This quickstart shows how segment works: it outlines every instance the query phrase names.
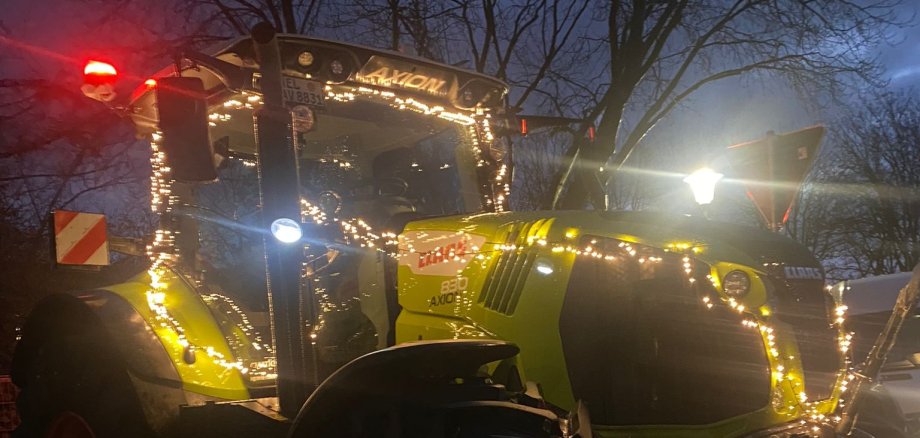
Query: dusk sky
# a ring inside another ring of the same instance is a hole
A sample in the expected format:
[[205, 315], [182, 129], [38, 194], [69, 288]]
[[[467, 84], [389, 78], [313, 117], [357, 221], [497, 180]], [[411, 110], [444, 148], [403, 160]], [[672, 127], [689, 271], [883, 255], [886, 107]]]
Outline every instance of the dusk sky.
[[[810, 108], [782, 81], [765, 81], [761, 79], [743, 78], [721, 81], [703, 88], [649, 134], [648, 141], [651, 146], [672, 149], [717, 151], [729, 145], [762, 137], [766, 131], [788, 131], [819, 123], [830, 123], [843, 107], [833, 106], [817, 110]], [[59, 0], [38, 2], [27, 0], [7, 0], [13, 2], [0, 19], [0, 32], [24, 43], [46, 49], [63, 57], [36, 56], [29, 63], [53, 76], [72, 71], [74, 81], [78, 78], [82, 60], [90, 50], [99, 50], [108, 45], [130, 44], [130, 34], [136, 30], [132, 22], [150, 22], [149, 12], [169, 11], [168, 2], [132, 3], [122, 20], [116, 20], [117, 16], [100, 17], [100, 10], [110, 9], [104, 1], [73, 1]], [[899, 30], [891, 37], [892, 44], [877, 47], [874, 52], [886, 70], [885, 78], [890, 81], [890, 89], [908, 89], [920, 85], [920, 2], [907, 0], [901, 8], [900, 17], [906, 21], [913, 19], [912, 25]], [[696, 155], [689, 161], [679, 154], [672, 154], [671, 162], [656, 163], [662, 168], [678, 172], [688, 172], [701, 164], [718, 165], [718, 157]], [[20, 62], [0, 59], [0, 77], [15, 76], [23, 72]], [[164, 20], [152, 20], [155, 27], [165, 28]], [[68, 67], [60, 61], [71, 56], [73, 64]], [[9, 51], [11, 47], [0, 47], [0, 53]], [[141, 71], [137, 75], [146, 75], [150, 71]]]
[[[138, 21], [144, 9], [157, 10], [159, 5], [169, 11], [168, 2], [152, 2], [146, 6], [125, 8], [140, 14], [127, 18], [128, 23], [119, 23], [112, 17], [104, 22], [109, 24], [103, 27], [97, 9], [107, 3], [102, 1], [53, 0], [38, 2], [27, 0], [7, 0], [8, 6], [0, 20], [0, 33], [29, 44], [41, 47], [65, 56], [74, 56], [76, 63], [89, 50], [99, 50], [109, 41], [117, 45], [131, 38], [112, 38], [132, 30], [130, 21]], [[736, 133], [726, 133], [731, 140], [761, 132], [761, 124], [781, 130], [788, 124], [801, 123], [803, 114], [799, 112], [800, 105], [794, 102], [795, 96], [783, 92], [781, 83], [778, 87], [741, 81], [727, 82], [702, 90], [693, 100], [702, 104], [690, 104], [690, 113], [675, 114], [675, 118], [689, 117], [696, 119], [695, 125], [711, 119], [720, 124], [743, 117], [744, 125], [755, 125]], [[907, 0], [902, 7], [901, 17], [906, 21], [915, 16], [913, 26], [902, 29], [891, 40], [896, 44], [878, 47], [875, 54], [887, 70], [886, 77], [890, 80], [892, 88], [902, 89], [920, 84], [920, 26], [915, 25], [920, 19], [920, 2]], [[8, 77], [11, 69], [18, 70], [15, 66], [0, 62], [0, 75]], [[818, 122], [827, 115], [810, 115], [806, 117]], [[750, 108], [751, 101], [757, 101], [757, 109]], [[11, 48], [0, 48], [0, 54]], [[50, 69], [64, 67], [60, 64]], [[75, 68], [73, 73], [77, 75], [79, 70]]]

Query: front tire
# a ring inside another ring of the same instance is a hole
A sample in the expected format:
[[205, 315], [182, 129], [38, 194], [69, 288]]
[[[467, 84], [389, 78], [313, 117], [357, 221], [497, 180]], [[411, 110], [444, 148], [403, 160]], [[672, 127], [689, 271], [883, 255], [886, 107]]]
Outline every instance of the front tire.
[[22, 389], [16, 403], [22, 422], [13, 434], [17, 438], [54, 436], [55, 426], [73, 424], [78, 419], [86, 424], [96, 438], [152, 436], [123, 359], [99, 320], [84, 304], [74, 297], [60, 295], [49, 297], [38, 312], [34, 312], [23, 329], [23, 336], [16, 348], [12, 372], [13, 382]]

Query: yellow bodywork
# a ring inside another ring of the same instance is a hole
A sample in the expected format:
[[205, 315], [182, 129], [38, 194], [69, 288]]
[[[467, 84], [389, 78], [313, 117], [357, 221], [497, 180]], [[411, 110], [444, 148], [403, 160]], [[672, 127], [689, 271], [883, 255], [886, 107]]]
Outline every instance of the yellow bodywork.
[[[149, 274], [141, 274], [127, 282], [105, 288], [129, 302], [144, 319], [157, 335], [179, 374], [184, 390], [211, 397], [232, 400], [248, 399], [250, 395], [240, 368], [227, 364], [241, 360], [231, 350], [215, 316], [190, 284], [170, 269], [162, 269], [159, 280], [161, 284], [158, 290], [163, 293], [162, 306], [168, 309], [168, 317], [157, 313], [158, 306], [152, 306], [148, 299], [151, 281]], [[179, 330], [184, 334], [186, 341], [180, 340]]]
[[[565, 364], [558, 323], [573, 263], [577, 257], [602, 257], [589, 247], [580, 246], [579, 236], [606, 236], [624, 241], [686, 254], [711, 265], [710, 277], [716, 290], [720, 290], [719, 304], [731, 306], [751, 329], [760, 331], [772, 375], [769, 403], [759, 410], [711, 424], [687, 426], [651, 425], [596, 427], [602, 436], [726, 437], [738, 436], [803, 419], [829, 419], [836, 408], [846, 377], [844, 356], [840, 353], [840, 372], [831, 397], [823, 400], [809, 400], [804, 392], [804, 377], [795, 336], [790, 326], [775, 317], [769, 302], [760, 263], [734, 248], [693, 241], [693, 237], [677, 231], [657, 229], [635, 222], [611, 225], [611, 221], [590, 212], [535, 212], [498, 214], [436, 219], [410, 224], [401, 237], [398, 274], [400, 303], [403, 309], [396, 326], [398, 343], [428, 339], [494, 338], [514, 342], [522, 349], [515, 362], [522, 379], [539, 383], [547, 401], [564, 409], [574, 409], [575, 402]], [[534, 267], [543, 262], [543, 274], [515, 273], [524, 286], [512, 315], [498, 312], [483, 305], [480, 297], [488, 274], [504, 252], [532, 257]], [[752, 280], [751, 291], [741, 300], [735, 300], [722, 293], [717, 280], [731, 270], [744, 270]], [[444, 243], [466, 241], [470, 252], [453, 255], [469, 261], [461, 266], [443, 257], [453, 270], [424, 271], [427, 258], [441, 261]], [[456, 281], [467, 287], [452, 292], [449, 285]], [[443, 298], [445, 292], [454, 294], [453, 298]]]

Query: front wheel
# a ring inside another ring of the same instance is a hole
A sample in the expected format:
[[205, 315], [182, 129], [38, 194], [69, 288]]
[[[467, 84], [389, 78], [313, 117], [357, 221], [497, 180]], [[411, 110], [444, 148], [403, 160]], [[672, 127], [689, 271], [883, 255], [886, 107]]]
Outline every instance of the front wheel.
[[73, 297], [51, 298], [58, 301], [55, 312], [40, 312], [32, 316], [23, 329], [23, 335], [17, 347], [13, 365], [13, 381], [21, 390], [16, 403], [22, 423], [14, 433], [14, 437], [76, 438], [143, 437], [153, 436], [144, 419], [144, 414], [123, 360], [108, 334], [96, 317], [80, 302]]

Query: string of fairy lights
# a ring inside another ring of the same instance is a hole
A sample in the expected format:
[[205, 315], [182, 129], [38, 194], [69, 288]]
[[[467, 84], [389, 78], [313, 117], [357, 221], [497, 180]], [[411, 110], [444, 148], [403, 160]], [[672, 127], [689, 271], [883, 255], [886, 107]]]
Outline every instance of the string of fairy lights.
[[[336, 102], [352, 102], [359, 98], [377, 101], [396, 109], [438, 118], [467, 127], [472, 151], [477, 168], [491, 168], [493, 173], [487, 187], [482, 188], [483, 203], [490, 209], [499, 212], [506, 211], [511, 192], [508, 163], [501, 162], [491, 167], [483, 148], [495, 140], [489, 121], [490, 115], [479, 112], [465, 113], [422, 102], [413, 98], [403, 98], [390, 91], [364, 86], [326, 85], [326, 98]], [[814, 422], [833, 424], [839, 417], [823, 415], [818, 411], [819, 403], [810, 401], [804, 389], [804, 376], [791, 370], [798, 369], [794, 356], [783, 353], [787, 346], [777, 343], [776, 329], [768, 323], [769, 318], [756, 312], [734, 298], [721, 294], [717, 278], [710, 274], [705, 277], [712, 283], [714, 293], [702, 296], [702, 303], [708, 310], [722, 304], [742, 316], [741, 324], [760, 333], [767, 351], [775, 390], [773, 406], [778, 413], [803, 413]], [[178, 256], [174, 247], [175, 233], [162, 225], [149, 248], [151, 284], [147, 294], [148, 305], [162, 328], [173, 330], [180, 345], [198, 351], [202, 351], [218, 365], [244, 373], [257, 371], [237, 361], [230, 360], [210, 346], [192, 345], [179, 321], [169, 313], [163, 279], [169, 266], [176, 262]], [[640, 263], [659, 263], [663, 258], [640, 253], [632, 243], [620, 242], [618, 254], [598, 250], [595, 240], [581, 247], [570, 240], [567, 234], [566, 240], [554, 242], [538, 236], [529, 236], [523, 245], [504, 243], [488, 243], [486, 248], [474, 247], [463, 255], [452, 254], [442, 262], [465, 261], [467, 256], [481, 260], [504, 251], [521, 251], [531, 247], [543, 247], [555, 254], [563, 253], [613, 262], [624, 254]], [[376, 250], [392, 257], [399, 258], [418, 253], [410, 242], [397, 249], [397, 234], [387, 231], [375, 231], [364, 219], [331, 217], [319, 207], [306, 199], [301, 199], [302, 219], [319, 225], [338, 224], [344, 245]], [[159, 134], [152, 135], [151, 211], [160, 213], [169, 212], [171, 196], [169, 169], [159, 148]], [[227, 297], [213, 293], [209, 298], [228, 303], [236, 317], [243, 322], [239, 327], [253, 342], [253, 348], [272, 352], [271, 347], [263, 342], [243, 311]], [[703, 250], [698, 246], [680, 244], [667, 247], [664, 251], [682, 254], [681, 263], [688, 282], [694, 284], [692, 256]], [[853, 335], [844, 331], [846, 305], [835, 308], [834, 324], [838, 330], [838, 347], [842, 353], [848, 353]], [[245, 93], [224, 103], [224, 109], [255, 109], [261, 104], [260, 95]], [[855, 376], [847, 363], [847, 371], [839, 375], [839, 392], [844, 393]], [[275, 377], [273, 360], [259, 362], [259, 376]], [[216, 111], [208, 116], [212, 126], [231, 120], [231, 114]], [[255, 161], [243, 159], [245, 165], [254, 167]], [[796, 400], [791, 404], [786, 404], [786, 400]]]
[[[176, 265], [180, 256], [175, 245], [176, 232], [167, 221], [162, 220], [146, 253], [151, 262], [147, 272], [150, 277], [150, 286], [146, 293], [147, 305], [161, 329], [171, 330], [177, 343], [193, 355], [198, 351], [204, 352], [214, 363], [225, 368], [263, 376], [274, 376], [272, 360], [253, 362], [248, 368], [239, 360], [230, 360], [213, 346], [195, 344], [189, 338], [186, 330], [177, 318], [169, 311], [167, 291], [170, 267]], [[429, 105], [416, 99], [399, 97], [395, 93], [362, 86], [356, 87], [339, 86], [339, 91], [328, 85], [325, 90], [329, 99], [340, 102], [354, 101], [356, 97], [378, 100], [394, 108], [431, 116], [469, 127], [474, 157], [479, 168], [486, 165], [480, 143], [494, 141], [487, 119], [480, 114], [451, 111], [439, 105]], [[303, 215], [319, 225], [331, 220], [339, 224], [345, 244], [366, 248], [373, 248], [395, 256], [395, 252], [385, 249], [396, 245], [396, 234], [391, 232], [377, 232], [361, 218], [329, 218], [317, 207], [303, 199], [302, 207]], [[164, 152], [160, 148], [161, 134], [156, 132], [151, 135], [150, 209], [155, 213], [169, 213], [175, 201], [172, 194], [170, 172]], [[239, 96], [226, 100], [221, 107], [209, 114], [208, 121], [211, 127], [231, 121], [232, 114], [220, 110], [257, 109], [261, 104], [261, 95], [245, 92]], [[238, 326], [245, 335], [253, 339], [252, 346], [257, 350], [273, 351], [261, 339], [241, 309], [227, 297], [211, 293], [206, 299], [223, 301], [229, 305], [230, 310], [241, 322]], [[494, 187], [488, 187], [486, 204], [499, 211], [505, 211], [511, 185], [504, 181], [507, 174], [507, 165], [503, 164], [497, 174]], [[257, 164], [250, 159], [238, 159], [246, 166], [253, 167]], [[501, 189], [497, 199], [493, 199], [495, 188]]]
[[[238, 360], [231, 360], [213, 346], [195, 344], [188, 338], [186, 330], [177, 318], [169, 310], [167, 292], [169, 286], [170, 266], [174, 265], [180, 255], [175, 245], [176, 232], [170, 229], [169, 221], [161, 219], [159, 227], [155, 232], [153, 241], [146, 248], [147, 255], [151, 262], [147, 272], [150, 278], [149, 287], [145, 294], [148, 307], [160, 328], [171, 331], [175, 337], [177, 343], [192, 357], [186, 360], [192, 361], [196, 352], [201, 351], [216, 364], [227, 369], [235, 369], [245, 374], [249, 370]], [[160, 147], [161, 136], [159, 132], [151, 134], [151, 164], [152, 168], [151, 181], [151, 211], [162, 214], [171, 212], [171, 205], [176, 202], [171, 188], [170, 169], [166, 164], [165, 154]]]
[[[480, 111], [467, 113], [459, 111], [449, 110], [440, 105], [424, 103], [414, 98], [401, 98], [391, 91], [382, 90], [365, 86], [338, 86], [326, 85], [327, 98], [337, 102], [352, 102], [359, 98], [386, 104], [394, 109], [413, 112], [426, 116], [439, 118], [468, 127], [472, 150], [477, 169], [492, 171], [488, 158], [483, 149], [483, 145], [491, 145], [495, 140], [490, 123], [491, 115]], [[510, 183], [506, 181], [508, 170], [507, 163], [500, 163], [493, 178], [486, 175], [488, 180], [481, 189], [484, 203], [487, 209], [500, 212], [507, 210], [510, 197]]]
[[[815, 423], [821, 423], [829, 427], [841, 419], [837, 416], [828, 416], [820, 412], [822, 401], [811, 401], [804, 389], [804, 375], [789, 370], [798, 369], [794, 355], [782, 353], [788, 346], [778, 344], [776, 330], [762, 315], [730, 296], [717, 293], [720, 289], [718, 279], [711, 273], [706, 275], [712, 286], [712, 293], [704, 294], [701, 300], [706, 309], [712, 309], [717, 305], [723, 305], [742, 316], [741, 325], [758, 331], [762, 337], [768, 356], [774, 387], [773, 407], [779, 413], [792, 414], [801, 413]], [[636, 260], [639, 264], [660, 263], [663, 257], [645, 254], [637, 249], [637, 244], [622, 241], [618, 243], [616, 254], [598, 249], [596, 239], [592, 239], [586, 246], [580, 246], [571, 241], [577, 234], [573, 233], [565, 236], [566, 241], [552, 242], [543, 237], [535, 235], [528, 236], [523, 244], [507, 243], [491, 243], [485, 248], [473, 247], [470, 253], [445, 257], [444, 263], [455, 261], [467, 262], [466, 256], [484, 260], [487, 254], [508, 251], [526, 251], [532, 247], [543, 247], [555, 254], [566, 254], [614, 263], [625, 255]], [[686, 244], [671, 244], [663, 251], [681, 254], [680, 264], [690, 286], [696, 283], [693, 268], [692, 257], [703, 251], [703, 247]], [[834, 324], [838, 332], [838, 346], [842, 354], [849, 351], [853, 335], [844, 331], [846, 306], [837, 306], [834, 311]], [[847, 362], [843, 372], [838, 376], [838, 386], [840, 394], [846, 392], [847, 386], [855, 377]], [[419, 253], [410, 242], [404, 242], [398, 257], [405, 257]], [[455, 234], [459, 237], [465, 233], [460, 231]], [[786, 400], [795, 400], [790, 404], [786, 404]], [[840, 401], [838, 408], [844, 404]]]

